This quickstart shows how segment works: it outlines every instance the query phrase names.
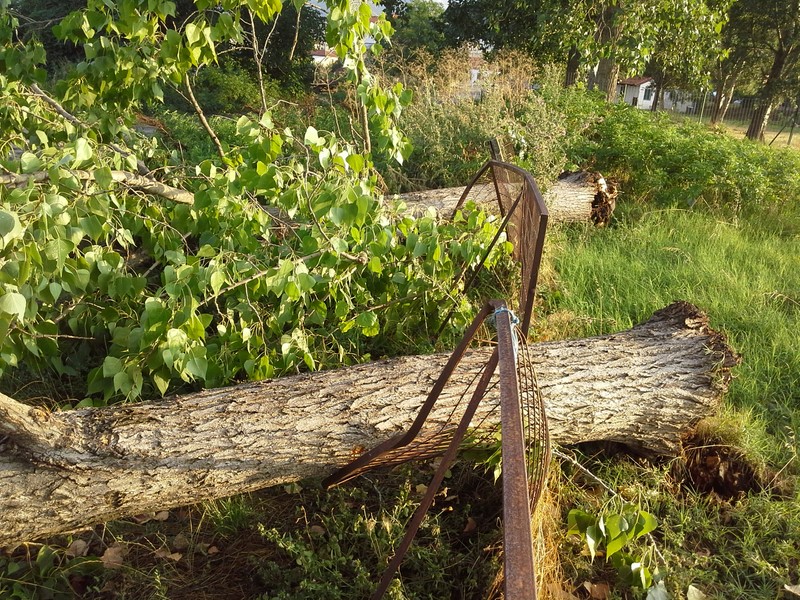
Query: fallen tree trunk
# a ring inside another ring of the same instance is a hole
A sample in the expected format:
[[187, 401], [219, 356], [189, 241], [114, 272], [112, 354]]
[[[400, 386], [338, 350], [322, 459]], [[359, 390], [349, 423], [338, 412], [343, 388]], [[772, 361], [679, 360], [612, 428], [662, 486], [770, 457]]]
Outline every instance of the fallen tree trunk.
[[[614, 186], [610, 184], [598, 173], [582, 172], [564, 174], [558, 181], [553, 184], [543, 196], [548, 209], [550, 223], [591, 222], [598, 226], [608, 225], [615, 207], [617, 192]], [[456, 187], [402, 194], [394, 197], [406, 203], [410, 212], [415, 215], [423, 214], [429, 207], [435, 208], [439, 214], [450, 217], [466, 187]], [[481, 183], [474, 185], [469, 198], [485, 209], [498, 211], [496, 196], [493, 183]]]
[[[0, 547], [78, 529], [126, 515], [139, 514], [330, 473], [362, 451], [407, 428], [449, 355], [403, 357], [345, 368], [223, 388], [157, 402], [50, 413], [0, 395]], [[673, 454], [679, 451], [681, 438], [701, 419], [715, 413], [736, 358], [721, 335], [709, 329], [705, 315], [692, 305], [677, 303], [656, 313], [649, 321], [622, 333], [592, 338], [535, 344], [531, 353], [545, 402], [553, 441], [563, 444], [597, 440], [617, 440], [651, 453]], [[432, 428], [445, 423], [476, 370], [484, 364], [492, 350], [480, 347], [467, 353], [430, 417]], [[488, 397], [473, 421], [487, 427], [497, 424], [496, 399]]]

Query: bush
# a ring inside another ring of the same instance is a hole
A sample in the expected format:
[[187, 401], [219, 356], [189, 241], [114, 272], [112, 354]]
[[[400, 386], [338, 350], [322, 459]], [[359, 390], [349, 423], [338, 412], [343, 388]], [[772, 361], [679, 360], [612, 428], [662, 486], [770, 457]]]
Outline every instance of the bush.
[[488, 140], [495, 137], [507, 137], [514, 141], [517, 153], [516, 162], [529, 170], [545, 186], [569, 166], [566, 150], [570, 140], [589, 124], [583, 120], [591, 115], [591, 110], [576, 111], [569, 117], [561, 110], [574, 102], [560, 96], [574, 96], [575, 90], [560, 90], [555, 70], [539, 67], [528, 58], [518, 54], [501, 55], [481, 68], [481, 77], [475, 85], [470, 85], [470, 63], [463, 50], [446, 53], [430, 71], [427, 56], [407, 66], [403, 77], [415, 91], [415, 98], [403, 115], [402, 126], [414, 145], [414, 151], [400, 173], [389, 173], [385, 178], [392, 189], [431, 188], [464, 185], [489, 157]]
[[[240, 114], [244, 112], [256, 111], [261, 105], [260, 93], [255, 77], [235, 61], [228, 60], [216, 65], [209, 65], [199, 70], [193, 83], [195, 96], [205, 112], [212, 114]], [[186, 100], [175, 91], [166, 91], [166, 104], [184, 111], [193, 112], [192, 108]], [[269, 79], [266, 83], [269, 96], [279, 97], [278, 85]]]
[[608, 106], [584, 139], [577, 140], [569, 150], [572, 161], [580, 164], [591, 163], [594, 167], [617, 180], [627, 197], [640, 202], [654, 201], [657, 205], [691, 207], [701, 203], [716, 208], [739, 210], [757, 206], [768, 207], [790, 206], [800, 194], [800, 154], [790, 149], [775, 149], [745, 140], [737, 140], [720, 130], [713, 130], [693, 122], [674, 123], [665, 113], [654, 114], [622, 104]]

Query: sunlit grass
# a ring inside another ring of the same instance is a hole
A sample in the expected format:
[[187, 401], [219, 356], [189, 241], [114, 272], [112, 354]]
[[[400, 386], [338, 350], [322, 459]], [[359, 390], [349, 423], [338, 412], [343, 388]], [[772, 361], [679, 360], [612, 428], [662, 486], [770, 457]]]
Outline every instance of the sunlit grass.
[[[646, 320], [654, 311], [676, 300], [691, 301], [709, 314], [711, 327], [724, 333], [741, 357], [719, 418], [710, 423], [711, 435], [743, 449], [747, 457], [763, 469], [766, 485], [787, 484], [779, 495], [774, 488], [731, 501], [683, 491], [658, 466], [633, 468], [627, 461], [600, 461], [593, 466], [620, 489], [643, 485], [650, 492], [639, 499], [660, 518], [658, 536], [667, 561], [668, 588], [684, 596], [692, 583], [713, 598], [773, 598], [784, 583], [797, 581], [800, 556], [800, 503], [791, 485], [800, 470], [797, 439], [800, 425], [800, 346], [797, 341], [800, 306], [800, 237], [765, 227], [757, 210], [736, 219], [724, 219], [707, 212], [671, 209], [645, 211], [635, 207], [605, 231], [576, 226], [550, 232], [549, 257], [557, 274], [542, 290], [546, 308], [551, 315], [570, 316], [569, 334], [577, 337], [619, 331]], [[597, 510], [596, 501], [581, 491], [561, 491], [576, 505]], [[573, 568], [573, 577], [582, 574], [579, 557], [566, 553], [561, 559]], [[785, 219], [797, 219], [789, 210]]]

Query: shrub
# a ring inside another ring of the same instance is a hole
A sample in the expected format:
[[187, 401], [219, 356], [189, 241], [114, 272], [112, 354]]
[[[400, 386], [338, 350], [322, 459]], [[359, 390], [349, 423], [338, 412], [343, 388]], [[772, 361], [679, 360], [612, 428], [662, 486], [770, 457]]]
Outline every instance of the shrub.
[[[217, 65], [209, 65], [199, 70], [193, 83], [194, 92], [199, 103], [208, 114], [237, 114], [257, 110], [261, 105], [260, 94], [255, 77], [234, 60], [226, 60]], [[189, 112], [193, 110], [187, 101], [175, 91], [169, 90], [165, 94], [167, 105]], [[272, 97], [279, 97], [278, 84], [268, 79], [265, 83], [268, 95]]]
[[[430, 69], [428, 57], [421, 57], [407, 66], [402, 76], [415, 91], [415, 98], [403, 115], [402, 126], [414, 145], [414, 151], [400, 173], [389, 173], [386, 178], [390, 188], [446, 187], [466, 184], [489, 156], [487, 141], [495, 137], [508, 137], [515, 143], [518, 163], [528, 169], [544, 185], [556, 178], [569, 164], [565, 150], [569, 140], [587, 126], [584, 120], [592, 111], [577, 111], [569, 118], [553, 98], [576, 94], [573, 90], [562, 91], [556, 81], [557, 75], [554, 70], [537, 66], [532, 60], [519, 54], [501, 55], [481, 67], [481, 74], [477, 84], [470, 84], [470, 63], [463, 50], [446, 53]], [[563, 106], [569, 106], [572, 101], [561, 99]]]
[[587, 163], [618, 180], [627, 197], [641, 202], [652, 201], [659, 205], [690, 207], [703, 203], [715, 208], [724, 207], [736, 211], [756, 206], [790, 206], [800, 194], [800, 154], [790, 149], [775, 149], [745, 140], [737, 140], [720, 130], [714, 130], [693, 122], [674, 123], [665, 113], [654, 114], [622, 104], [605, 107], [602, 117], [594, 123], [588, 136], [575, 142], [569, 150], [572, 161], [581, 164]]

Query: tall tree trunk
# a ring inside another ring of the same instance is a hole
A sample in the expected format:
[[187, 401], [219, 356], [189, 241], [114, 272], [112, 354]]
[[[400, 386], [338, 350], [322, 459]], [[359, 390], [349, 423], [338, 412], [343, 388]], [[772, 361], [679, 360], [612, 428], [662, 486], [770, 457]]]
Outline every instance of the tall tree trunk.
[[661, 95], [665, 80], [664, 73], [662, 69], [658, 69], [654, 77], [655, 90], [654, 93], [653, 102], [651, 106], [651, 111], [656, 112], [658, 109], [660, 102]]
[[578, 71], [580, 64], [580, 59], [581, 55], [579, 50], [573, 46], [569, 50], [566, 68], [564, 87], [574, 86], [577, 81]]
[[615, 63], [612, 59], [603, 58], [598, 62], [597, 72], [595, 77], [595, 81], [598, 88], [605, 93], [607, 102], [612, 102], [616, 101], [617, 95], [617, 84], [619, 77], [619, 65]]
[[732, 99], [738, 78], [738, 73], [731, 73], [721, 77], [717, 83], [715, 91], [715, 100], [712, 108], [711, 117], [711, 124], [723, 123]]
[[773, 106], [777, 96], [777, 91], [782, 83], [783, 73], [788, 57], [789, 51], [782, 47], [775, 53], [771, 69], [760, 94], [761, 100], [757, 108], [752, 117], [746, 133], [746, 138], [756, 141], [764, 142], [764, 133], [766, 129]]
[[608, 102], [615, 102], [617, 94], [617, 85], [620, 69], [614, 58], [613, 50], [622, 32], [622, 28], [617, 19], [618, 14], [622, 9], [616, 2], [604, 7], [598, 22], [598, 28], [595, 34], [600, 46], [610, 48], [610, 56], [599, 59], [594, 81], [596, 86], [605, 93]]
[[[79, 529], [126, 515], [139, 514], [330, 473], [361, 452], [408, 428], [449, 355], [433, 355], [402, 358], [212, 390], [156, 402], [51, 413], [0, 396], [0, 547]], [[624, 332], [594, 338], [536, 344], [529, 350], [547, 412], [552, 440], [563, 445], [594, 440], [616, 440], [650, 453], [674, 455], [680, 451], [682, 438], [703, 418], [715, 414], [737, 358], [721, 335], [708, 328], [706, 316], [690, 304], [676, 303], [655, 313], [649, 321]], [[467, 353], [432, 411], [425, 432], [438, 432], [464, 409], [461, 396], [475, 383], [473, 377], [490, 356], [491, 348], [478, 348]], [[493, 428], [498, 423], [496, 386], [491, 387], [472, 424], [480, 429]]]
[[755, 141], [764, 142], [765, 137], [764, 135], [772, 110], [772, 103], [771, 99], [763, 99], [759, 104], [753, 114], [750, 123], [746, 132], [746, 137], [751, 140]]
[[653, 102], [651, 106], [651, 111], [656, 112], [659, 108], [662, 90], [661, 85], [656, 84], [654, 92]]

